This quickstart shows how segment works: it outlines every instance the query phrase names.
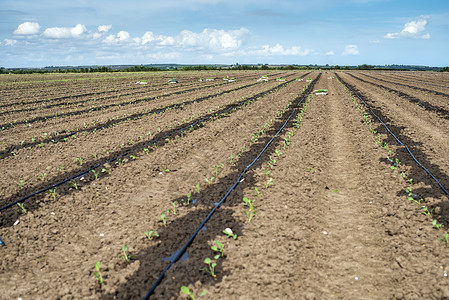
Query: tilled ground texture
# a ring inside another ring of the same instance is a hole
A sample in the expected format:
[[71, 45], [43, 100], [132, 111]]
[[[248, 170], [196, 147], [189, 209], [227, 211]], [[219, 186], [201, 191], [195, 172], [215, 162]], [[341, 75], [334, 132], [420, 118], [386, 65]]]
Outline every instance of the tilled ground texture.
[[[155, 73], [109, 75], [29, 76], [0, 76], [2, 90], [1, 173], [1, 208], [22, 199], [25, 214], [16, 203], [0, 212], [1, 253], [0, 276], [1, 299], [141, 299], [154, 286], [150, 299], [168, 299], [189, 298], [180, 289], [185, 285], [196, 298], [247, 299], [322, 299], [333, 298], [356, 299], [439, 299], [449, 297], [448, 278], [449, 267], [446, 228], [449, 224], [449, 199], [442, 188], [449, 186], [448, 143], [448, 78], [436, 73], [368, 72], [227, 72]], [[399, 145], [369, 110], [377, 115], [439, 182], [441, 187], [413, 160], [403, 145]], [[328, 89], [329, 95], [307, 95], [309, 89]], [[167, 84], [167, 80], [176, 77], [181, 81], [177, 86]], [[223, 234], [226, 227], [236, 234], [236, 239]], [[224, 76], [236, 78], [236, 82], [224, 83]], [[136, 80], [148, 80], [148, 85], [135, 85]], [[222, 247], [223, 253], [213, 250], [210, 246]], [[256, 81], [266, 74], [270, 81]], [[150, 240], [144, 233], [158, 233]], [[216, 80], [200, 82], [198, 78], [212, 78]], [[210, 268], [205, 262], [206, 257], [212, 260]], [[39, 116], [57, 116], [45, 120]], [[177, 256], [187, 243], [186, 251]], [[94, 268], [100, 262], [99, 274]]]

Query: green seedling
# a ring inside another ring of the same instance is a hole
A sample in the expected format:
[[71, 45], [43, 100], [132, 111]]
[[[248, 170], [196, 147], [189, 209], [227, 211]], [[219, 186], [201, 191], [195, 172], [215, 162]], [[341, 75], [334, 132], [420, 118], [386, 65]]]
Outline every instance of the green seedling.
[[244, 206], [248, 206], [248, 210], [244, 212], [247, 215], [248, 219], [248, 223], [250, 223], [252, 219], [255, 215], [257, 211], [255, 210], [253, 205], [255, 201], [256, 200], [252, 200], [246, 197], [243, 198]]
[[187, 204], [190, 204], [191, 198], [191, 193], [188, 193], [187, 196]]
[[[184, 294], [189, 296], [192, 300], [196, 300], [196, 299], [193, 292], [187, 287], [186, 286], [182, 286], [181, 288], [181, 292], [184, 293]], [[203, 291], [200, 295], [200, 297], [204, 296], [206, 293], [206, 292], [204, 289]]]
[[94, 173], [95, 179], [98, 179], [98, 177], [100, 173], [101, 172], [97, 172], [94, 170], [92, 170], [93, 175]]
[[144, 233], [150, 241], [151, 240], [159, 237], [159, 235], [156, 231], [152, 230], [148, 232], [144, 232]]
[[423, 215], [432, 216], [433, 209], [429, 210], [427, 206], [423, 206], [422, 213]]
[[158, 134], [159, 133], [161, 132], [161, 128], [159, 127], [157, 127]]
[[58, 165], [60, 166], [56, 169], [59, 170], [57, 171], [64, 172], [65, 168], [64, 169], [63, 165]]
[[439, 224], [435, 218], [432, 222], [432, 224], [433, 228], [440, 229], [443, 227], [444, 227], [444, 225], [440, 223]]
[[136, 160], [138, 158], [136, 156], [132, 155], [130, 155], [130, 157], [132, 160]]
[[208, 178], [203, 179], [205, 180], [204, 181], [208, 184], [212, 184], [214, 179], [215, 179], [215, 177], [211, 177], [210, 181]]
[[22, 180], [21, 179], [17, 185], [21, 190], [23, 187], [23, 182], [25, 181]]
[[265, 186], [266, 188], [267, 189], [272, 186], [274, 185], [273, 179], [271, 178], [270, 177], [267, 181]]
[[103, 173], [107, 173], [109, 176], [111, 173], [111, 171], [105, 168], [102, 168], [101, 172]]
[[38, 177], [41, 181], [45, 181], [44, 180], [46, 176], [46, 173], [40, 173], [42, 174], [38, 175]]
[[78, 189], [78, 187], [76, 181], [72, 180], [71, 179], [71, 184], [73, 188]]
[[223, 233], [229, 238], [233, 238], [235, 241], [237, 238], [237, 234], [234, 234], [232, 230], [229, 228], [225, 228], [227, 229], [223, 230]]
[[101, 287], [102, 287], [104, 283], [102, 275], [100, 271], [100, 262], [98, 261], [95, 266], [95, 270], [94, 275], [96, 279], [100, 286]]
[[232, 154], [230, 157], [230, 164], [234, 164], [234, 157]]
[[218, 252], [218, 254], [214, 256], [214, 258], [215, 260], [219, 259], [219, 258], [224, 256], [223, 249], [224, 249], [224, 245], [220, 242], [216, 240], [215, 239], [215, 243], [216, 245], [211, 246], [211, 249], [216, 252]]
[[78, 165], [82, 165], [83, 159], [83, 157], [79, 157], [74, 160], [80, 164]]
[[447, 246], [449, 243], [449, 233], [445, 233], [444, 237], [441, 239], [440, 240], [446, 243]]
[[221, 171], [219, 170], [224, 168], [224, 163], [222, 163], [218, 165], [212, 167], [215, 172], [215, 176], [218, 176], [218, 173]]
[[17, 205], [18, 205], [20, 209], [19, 212], [22, 212], [23, 214], [27, 214], [27, 210], [25, 208], [23, 203], [17, 203]]
[[200, 184], [196, 184], [195, 188], [196, 187], [195, 191], [197, 191], [195, 192], [199, 194], [200, 192]]
[[134, 257], [131, 255], [127, 255], [127, 246], [125, 243], [122, 247], [122, 251], [123, 255], [120, 255], [119, 258], [121, 258], [127, 263], [131, 262], [129, 261]]
[[178, 202], [176, 201], [175, 200], [172, 204], [173, 208], [172, 211], [175, 216], [176, 214], [176, 207]]
[[262, 194], [261, 193], [258, 189], [259, 188], [255, 187], [254, 190], [256, 194], [256, 196], [259, 196], [257, 197], [262, 198]]
[[144, 150], [145, 154], [149, 155], [147, 154], [149, 154], [149, 149], [147, 148], [142, 149]]
[[159, 220], [161, 220], [163, 223], [164, 227], [166, 227], [167, 221], [165, 213], [161, 213], [161, 217], [160, 215]]
[[217, 264], [218, 263], [214, 262], [209, 258], [205, 258], [204, 263], [208, 265], [208, 266], [201, 269], [200, 270], [204, 271], [211, 275], [211, 276], [215, 278], [216, 276], [215, 272], [215, 268]]
[[51, 194], [54, 200], [56, 200], [56, 188], [52, 188], [54, 189], [50, 189], [46, 192], [50, 194]]

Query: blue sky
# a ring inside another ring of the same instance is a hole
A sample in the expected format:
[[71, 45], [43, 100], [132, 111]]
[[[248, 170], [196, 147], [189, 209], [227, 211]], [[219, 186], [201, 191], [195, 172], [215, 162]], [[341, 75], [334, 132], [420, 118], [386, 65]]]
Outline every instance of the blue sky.
[[296, 0], [239, 0], [129, 0], [125, 1], [109, 0], [0, 0], [0, 67], [42, 67], [47, 66], [172, 63], [191, 64], [231, 63], [250, 64], [328, 64], [332, 65], [387, 64], [406, 64], [436, 66], [449, 66], [449, 0], [428, 1], [402, 0]]

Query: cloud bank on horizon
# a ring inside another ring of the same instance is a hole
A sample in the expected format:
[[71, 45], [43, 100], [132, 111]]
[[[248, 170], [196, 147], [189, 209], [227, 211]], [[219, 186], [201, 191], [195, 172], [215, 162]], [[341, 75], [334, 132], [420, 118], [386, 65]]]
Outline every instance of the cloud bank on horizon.
[[[17, 13], [13, 16], [10, 10], [0, 11], [0, 15], [7, 15], [13, 28], [0, 30], [0, 66], [17, 67], [56, 65], [177, 63], [265, 63], [355, 65], [363, 63], [380, 64], [384, 63], [442, 65], [447, 65], [449, 62], [443, 53], [436, 56], [434, 61], [426, 60], [419, 56], [414, 57], [411, 47], [438, 49], [435, 45], [441, 46], [442, 41], [437, 35], [448, 33], [438, 27], [431, 36], [430, 20], [443, 28], [449, 24], [441, 17], [442, 12], [411, 17], [393, 16], [382, 18], [376, 15], [369, 23], [366, 18], [350, 20], [334, 16], [324, 18], [310, 17], [306, 11], [296, 10], [295, 15], [290, 15], [289, 5], [279, 5], [269, 8], [246, 8], [243, 13], [248, 19], [230, 15], [220, 16], [215, 22], [213, 16], [198, 17], [198, 22], [190, 25], [181, 19], [183, 15], [174, 13], [173, 19], [181, 21], [170, 26], [165, 26], [156, 19], [154, 28], [149, 24], [134, 26], [121, 22], [116, 22], [114, 17], [99, 9], [95, 10], [96, 14], [106, 14], [95, 22], [75, 22], [68, 26], [63, 26], [70, 20], [62, 21], [58, 18], [40, 21], [39, 12], [35, 17], [31, 11], [24, 15]], [[381, 4], [387, 5], [391, 2], [387, 0], [347, 0], [343, 2], [357, 6], [361, 10]], [[172, 0], [160, 5], [159, 10], [169, 10], [178, 1]], [[220, 6], [221, 0], [206, 2], [199, 0], [192, 1], [204, 5]], [[54, 0], [45, 0], [43, 4], [54, 4]], [[263, 22], [266, 18], [279, 23]], [[232, 24], [220, 20], [233, 20]], [[201, 11], [197, 12], [200, 16], [205, 14]], [[328, 0], [322, 0], [331, 6]], [[18, 23], [21, 18], [27, 19]], [[403, 61], [404, 57], [410, 61]]]

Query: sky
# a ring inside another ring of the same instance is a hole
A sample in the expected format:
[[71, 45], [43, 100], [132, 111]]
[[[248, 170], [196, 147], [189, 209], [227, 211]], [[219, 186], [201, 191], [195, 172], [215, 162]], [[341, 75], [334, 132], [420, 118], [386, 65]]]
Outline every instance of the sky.
[[398, 64], [436, 66], [449, 66], [449, 1], [445, 0], [295, 0], [125, 0], [0, 0], [0, 67], [12, 68], [18, 67], [113, 65], [119, 64], [132, 65], [168, 63], [191, 64], [238, 64], [358, 65], [362, 64], [383, 65]]

